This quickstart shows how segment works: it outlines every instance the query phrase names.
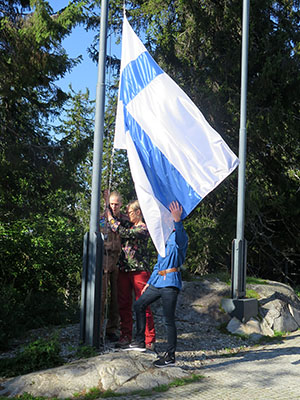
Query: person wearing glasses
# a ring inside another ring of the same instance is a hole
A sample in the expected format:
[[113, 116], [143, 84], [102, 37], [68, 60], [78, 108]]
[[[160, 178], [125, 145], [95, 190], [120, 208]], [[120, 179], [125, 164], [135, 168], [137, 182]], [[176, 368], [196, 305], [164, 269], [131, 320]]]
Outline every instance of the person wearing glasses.
[[[136, 200], [129, 203], [127, 207], [127, 212], [131, 227], [129, 228], [120, 221], [114, 218], [110, 210], [107, 210], [107, 219], [113, 232], [118, 233], [122, 241], [122, 251], [119, 258], [118, 264], [119, 268], [118, 283], [118, 299], [120, 319], [120, 338], [115, 347], [125, 348], [131, 343], [132, 339], [133, 320], [132, 309], [132, 291], [136, 300], [141, 296], [142, 291], [150, 277], [150, 264], [147, 246], [149, 237], [149, 233], [146, 225], [144, 222], [139, 202]], [[145, 349], [155, 351], [155, 330], [153, 316], [150, 307], [146, 307], [145, 312]]]

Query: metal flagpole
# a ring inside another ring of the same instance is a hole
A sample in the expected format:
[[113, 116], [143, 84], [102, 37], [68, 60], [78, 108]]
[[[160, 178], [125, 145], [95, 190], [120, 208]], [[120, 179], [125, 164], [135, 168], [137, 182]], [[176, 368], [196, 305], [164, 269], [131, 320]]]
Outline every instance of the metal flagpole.
[[239, 155], [240, 163], [238, 169], [238, 191], [237, 214], [237, 223], [236, 238], [233, 243], [233, 269], [234, 271], [232, 285], [232, 298], [239, 298], [244, 297], [246, 293], [245, 282], [246, 276], [245, 272], [246, 268], [246, 253], [247, 243], [244, 238], [245, 204], [245, 182], [247, 133], [246, 128], [247, 102], [247, 86], [248, 64], [248, 48], [249, 26], [249, 6], [250, 0], [243, 0], [243, 20], [242, 43], [242, 57], [241, 80], [241, 93], [240, 116], [239, 147]]
[[240, 162], [238, 170], [238, 191], [237, 214], [237, 220], [236, 239], [233, 240], [232, 251], [232, 260], [231, 265], [232, 271], [231, 294], [231, 299], [225, 299], [222, 301], [224, 309], [244, 322], [257, 314], [257, 299], [245, 299], [246, 291], [246, 276], [247, 254], [247, 242], [244, 237], [245, 211], [245, 182], [246, 160], [246, 145], [247, 133], [246, 129], [247, 103], [247, 87], [248, 65], [249, 18], [250, 0], [243, 0], [243, 17], [242, 40], [242, 56], [241, 79], [241, 94], [240, 117], [239, 146], [239, 156]]
[[96, 98], [93, 157], [92, 189], [91, 198], [90, 223], [89, 232], [84, 236], [83, 261], [83, 267], [81, 297], [80, 330], [80, 340], [89, 345], [99, 348], [100, 344], [100, 332], [101, 328], [100, 324], [101, 306], [102, 273], [103, 251], [103, 241], [101, 236], [99, 223], [100, 215], [100, 204], [102, 161], [104, 125], [105, 99], [105, 64], [107, 52], [107, 37], [108, 15], [108, 0], [101, 0], [100, 34], [98, 66], [98, 76]]

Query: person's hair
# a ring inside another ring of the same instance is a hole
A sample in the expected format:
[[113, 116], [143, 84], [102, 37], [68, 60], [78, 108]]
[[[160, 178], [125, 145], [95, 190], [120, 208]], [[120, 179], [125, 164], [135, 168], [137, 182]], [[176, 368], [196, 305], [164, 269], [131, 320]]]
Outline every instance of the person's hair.
[[139, 203], [139, 201], [138, 200], [134, 200], [130, 202], [129, 202], [127, 206], [127, 210], [130, 208], [128, 207], [132, 208], [133, 211], [141, 210]]
[[138, 200], [134, 200], [130, 202], [129, 202], [127, 206], [127, 212], [129, 209], [129, 207], [135, 212], [139, 210], [140, 210], [140, 216], [142, 221], [144, 221], [144, 218], [141, 210], [140, 205]]
[[121, 204], [122, 202], [122, 197], [120, 193], [116, 191], [114, 191], [110, 193], [109, 200], [109, 202], [112, 197], [117, 197], [119, 200]]

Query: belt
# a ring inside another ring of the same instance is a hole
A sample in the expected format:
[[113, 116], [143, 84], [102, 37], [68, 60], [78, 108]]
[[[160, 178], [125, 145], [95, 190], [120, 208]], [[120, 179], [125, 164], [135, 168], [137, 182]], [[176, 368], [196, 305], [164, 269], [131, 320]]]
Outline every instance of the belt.
[[167, 269], [158, 271], [158, 274], [165, 277], [164, 278], [164, 280], [167, 273], [176, 272], [178, 271], [178, 268], [169, 268], [171, 269]]

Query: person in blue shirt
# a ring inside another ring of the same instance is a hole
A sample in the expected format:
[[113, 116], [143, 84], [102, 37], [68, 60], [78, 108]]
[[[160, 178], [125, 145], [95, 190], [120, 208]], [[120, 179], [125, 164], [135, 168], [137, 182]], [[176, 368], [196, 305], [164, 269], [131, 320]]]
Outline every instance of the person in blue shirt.
[[152, 303], [160, 298], [162, 299], [163, 313], [167, 330], [167, 346], [166, 353], [152, 364], [156, 367], [160, 368], [175, 365], [175, 354], [177, 342], [177, 331], [175, 321], [175, 314], [177, 299], [179, 292], [182, 287], [182, 282], [180, 268], [185, 259], [188, 243], [188, 237], [181, 222], [182, 208], [177, 202], [173, 201], [169, 207], [171, 213], [174, 221], [174, 230], [169, 237], [166, 243], [166, 253], [165, 257], [158, 255], [157, 262], [149, 279], [142, 291], [142, 295], [135, 303], [134, 308], [136, 315], [136, 339], [128, 346], [126, 350], [132, 350], [145, 351], [145, 325], [146, 321], [145, 310]]

